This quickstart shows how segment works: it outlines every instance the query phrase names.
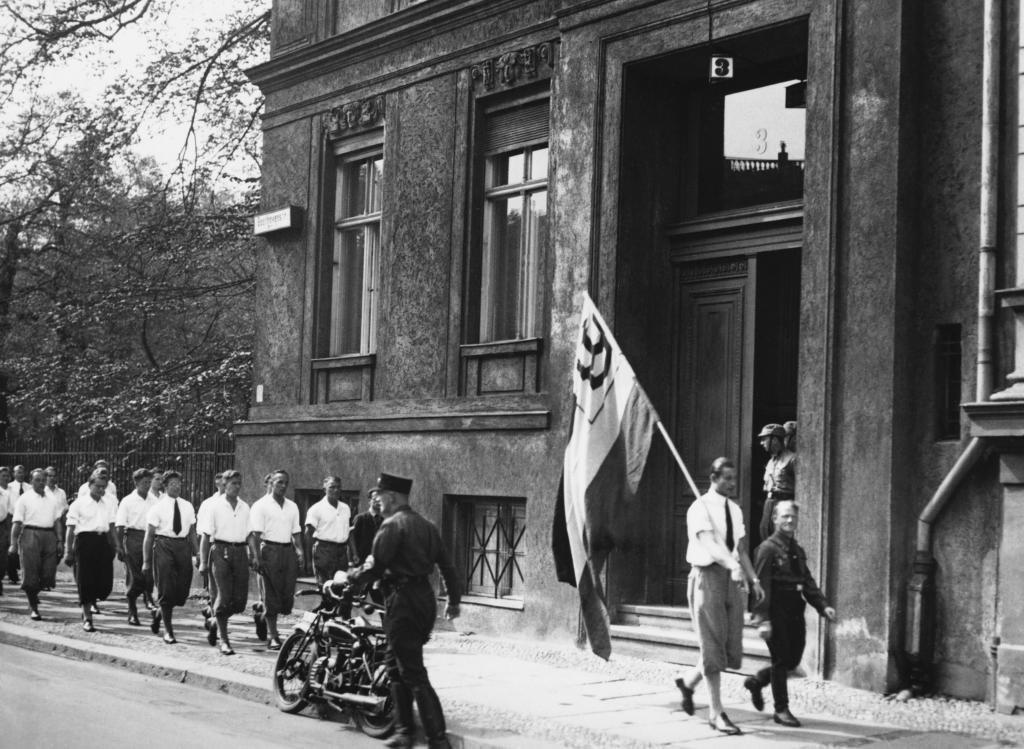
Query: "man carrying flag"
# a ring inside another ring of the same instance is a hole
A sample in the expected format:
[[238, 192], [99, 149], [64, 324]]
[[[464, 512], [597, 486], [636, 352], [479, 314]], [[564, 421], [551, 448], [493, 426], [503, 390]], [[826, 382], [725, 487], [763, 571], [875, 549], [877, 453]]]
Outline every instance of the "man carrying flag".
[[571, 435], [565, 454], [562, 481], [556, 504], [553, 531], [553, 549], [558, 580], [575, 586], [579, 590], [583, 621], [593, 652], [606, 660], [610, 654], [609, 619], [599, 578], [608, 555], [618, 540], [614, 531], [625, 526], [617, 520], [633, 500], [645, 466], [657, 415], [629, 364], [589, 296], [585, 295], [580, 324], [576, 362], [573, 374], [574, 411]]

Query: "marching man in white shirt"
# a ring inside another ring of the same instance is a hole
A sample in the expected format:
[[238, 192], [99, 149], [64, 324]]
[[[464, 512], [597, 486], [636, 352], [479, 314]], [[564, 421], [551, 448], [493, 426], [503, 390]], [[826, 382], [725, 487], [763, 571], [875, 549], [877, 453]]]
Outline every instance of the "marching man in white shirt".
[[325, 496], [306, 511], [305, 534], [311, 552], [313, 569], [318, 585], [322, 586], [327, 580], [332, 579], [336, 571], [348, 569], [348, 541], [351, 523], [351, 510], [346, 502], [340, 501], [341, 493], [341, 478], [332, 475], [323, 480]]
[[38, 611], [40, 590], [54, 588], [56, 584], [56, 571], [58, 560], [63, 550], [61, 518], [63, 508], [45, 494], [45, 473], [41, 468], [31, 472], [31, 487], [19, 497], [14, 513], [11, 543], [7, 553], [13, 554], [20, 549], [23, 577], [21, 587], [28, 599], [31, 619], [37, 621], [42, 618]]
[[686, 517], [688, 540], [686, 559], [691, 566], [688, 584], [688, 596], [694, 630], [699, 640], [700, 659], [697, 665], [675, 680], [682, 694], [682, 709], [689, 715], [694, 715], [693, 692], [702, 677], [706, 679], [709, 696], [709, 726], [727, 735], [741, 734], [740, 730], [721, 709], [720, 676], [724, 669], [739, 669], [742, 661], [742, 630], [749, 583], [758, 602], [765, 597], [746, 550], [746, 533], [741, 508], [731, 498], [736, 493], [736, 474], [734, 462], [722, 456], [713, 461], [710, 474], [711, 488], [691, 504]]
[[282, 643], [277, 627], [278, 615], [291, 613], [298, 571], [303, 562], [302, 536], [297, 505], [285, 496], [289, 481], [288, 473], [279, 469], [271, 475], [269, 496], [265, 496], [253, 504], [250, 512], [249, 525], [253, 568], [259, 572], [262, 578], [266, 622], [269, 632], [268, 650], [278, 650]]
[[135, 490], [121, 499], [116, 512], [115, 520], [118, 557], [124, 563], [126, 578], [126, 593], [129, 609], [128, 624], [134, 626], [140, 626], [136, 599], [141, 595], [145, 605], [152, 610], [153, 574], [143, 572], [143, 545], [147, 524], [148, 513], [160, 500], [150, 493], [153, 473], [149, 469], [141, 468], [132, 473]]
[[200, 572], [208, 572], [211, 580], [210, 591], [214, 594], [213, 611], [216, 618], [216, 628], [208, 639], [211, 645], [217, 641], [215, 636], [218, 631], [221, 639], [220, 652], [225, 655], [235, 655], [230, 643], [227, 624], [231, 615], [245, 611], [248, 595], [249, 565], [249, 549], [247, 543], [251, 508], [238, 496], [241, 486], [242, 476], [238, 471], [230, 470], [222, 473], [224, 494], [211, 497], [205, 501], [201, 509], [201, 521], [198, 527], [200, 535]]
[[[107, 480], [105, 494], [114, 498], [114, 502], [117, 503], [117, 489], [115, 483], [110, 477], [110, 468], [109, 463], [102, 459], [95, 462], [92, 475], [99, 475]], [[84, 498], [90, 496], [89, 480], [80, 486], [77, 495], [78, 498]]]
[[176, 644], [172, 620], [173, 607], [185, 605], [190, 592], [193, 569], [192, 560], [198, 553], [195, 531], [195, 512], [191, 503], [179, 496], [182, 475], [175, 471], [168, 471], [163, 476], [166, 493], [147, 515], [147, 529], [143, 544], [143, 573], [152, 570], [156, 587], [159, 612], [154, 614], [150, 630], [158, 634], [162, 617], [165, 629], [164, 642], [168, 644]]
[[77, 587], [83, 615], [83, 629], [88, 632], [95, 632], [92, 617], [94, 604], [109, 597], [113, 583], [113, 570], [112, 563], [117, 545], [115, 537], [115, 524], [116, 506], [108, 502], [105, 492], [107, 481], [97, 470], [88, 481], [90, 497], [76, 499], [68, 509], [67, 520], [66, 564], [75, 566]]
[[11, 528], [14, 508], [12, 499], [8, 493], [7, 488], [11, 480], [11, 469], [5, 466], [0, 466], [0, 596], [3, 596], [3, 575], [7, 568], [8, 549], [11, 541]]

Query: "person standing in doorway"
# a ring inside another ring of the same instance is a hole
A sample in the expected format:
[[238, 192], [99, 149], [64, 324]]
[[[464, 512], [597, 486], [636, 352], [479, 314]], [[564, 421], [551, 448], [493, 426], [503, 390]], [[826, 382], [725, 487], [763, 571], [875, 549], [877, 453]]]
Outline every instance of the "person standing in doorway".
[[767, 642], [771, 658], [771, 666], [746, 679], [743, 686], [749, 691], [754, 709], [763, 710], [764, 702], [761, 690], [770, 683], [774, 702], [774, 722], [789, 727], [799, 727], [801, 722], [789, 711], [788, 672], [798, 666], [802, 657], [806, 641], [805, 602], [809, 603], [829, 622], [836, 622], [836, 610], [830, 606], [807, 566], [806, 553], [795, 539], [799, 516], [798, 506], [792, 501], [783, 501], [775, 504], [773, 521], [776, 532], [758, 546], [755, 552], [754, 568], [763, 583], [766, 595], [753, 609], [753, 623], [759, 625], [759, 633]]
[[285, 496], [290, 479], [286, 471], [279, 470], [270, 475], [270, 494], [253, 503], [249, 516], [249, 540], [253, 567], [261, 576], [266, 622], [269, 640], [267, 650], [278, 650], [282, 644], [277, 625], [278, 615], [291, 613], [299, 567], [303, 565], [302, 535], [297, 504]]
[[706, 681], [709, 697], [709, 724], [713, 729], [729, 735], [741, 734], [740, 730], [721, 709], [720, 674], [725, 669], [738, 669], [742, 663], [742, 629], [748, 591], [752, 587], [756, 601], [763, 599], [764, 593], [746, 551], [746, 532], [741, 509], [732, 499], [736, 492], [736, 472], [734, 462], [721, 456], [712, 463], [710, 474], [711, 488], [691, 504], [686, 517], [688, 540], [686, 560], [691, 566], [688, 584], [688, 596], [693, 625], [699, 641], [700, 654], [698, 664], [681, 675], [675, 682], [682, 695], [682, 708], [689, 716], [694, 714], [693, 693], [702, 678]]
[[784, 442], [787, 433], [782, 425], [771, 423], [764, 426], [758, 436], [762, 448], [770, 456], [764, 472], [763, 487], [765, 494], [759, 526], [760, 539], [767, 539], [772, 533], [772, 514], [774, 503], [781, 501], [794, 499], [795, 486], [796, 454], [785, 447]]

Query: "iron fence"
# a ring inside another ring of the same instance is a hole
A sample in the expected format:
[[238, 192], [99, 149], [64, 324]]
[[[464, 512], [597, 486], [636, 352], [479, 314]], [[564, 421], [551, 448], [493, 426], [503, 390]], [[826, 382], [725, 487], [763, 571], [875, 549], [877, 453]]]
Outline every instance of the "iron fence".
[[97, 437], [72, 440], [12, 440], [0, 442], [0, 465], [11, 467], [21, 464], [28, 470], [52, 466], [57, 470], [58, 482], [72, 501], [81, 484], [86, 482], [96, 460], [105, 459], [111, 464], [111, 477], [116, 483], [119, 498], [133, 490], [132, 472], [142, 467], [177, 471], [182, 474], [182, 495], [196, 506], [214, 491], [214, 475], [232, 467], [234, 462], [234, 444], [231, 435], [216, 434], [202, 439], [168, 438], [130, 444], [108, 437]]

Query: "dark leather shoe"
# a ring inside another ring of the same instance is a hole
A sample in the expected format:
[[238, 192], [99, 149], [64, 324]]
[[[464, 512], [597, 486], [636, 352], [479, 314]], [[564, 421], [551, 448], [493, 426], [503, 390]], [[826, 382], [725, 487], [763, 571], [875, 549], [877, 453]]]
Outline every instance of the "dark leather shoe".
[[161, 612], [157, 609], [151, 610], [151, 619], [150, 626], [152, 634], [158, 634], [160, 630], [161, 620]]
[[733, 723], [723, 711], [714, 719], [709, 719], [709, 725], [714, 729], [727, 735], [739, 735], [743, 732]]
[[214, 623], [208, 629], [206, 638], [209, 645], [214, 646], [216, 645], [218, 638], [218, 632], [216, 624]]
[[801, 726], [800, 721], [792, 715], [792, 713], [787, 709], [774, 713], [774, 722], [781, 725], [788, 727], [796, 728]]
[[141, 626], [141, 623], [137, 614], [138, 613], [130, 614], [127, 620], [127, 623], [132, 626]]
[[744, 686], [750, 693], [751, 702], [754, 708], [759, 712], [764, 710], [764, 702], [761, 684], [753, 677], [747, 677], [744, 681]]
[[686, 686], [683, 678], [676, 678], [675, 683], [681, 694], [681, 709], [688, 715], [694, 715], [694, 708], [693, 697], [694, 691]]

